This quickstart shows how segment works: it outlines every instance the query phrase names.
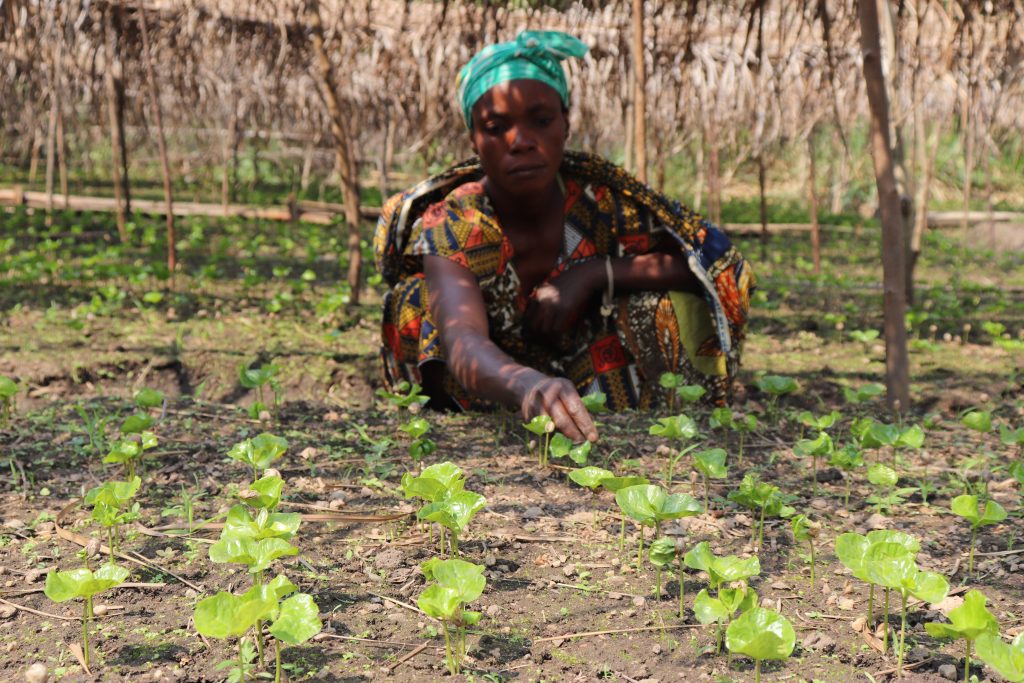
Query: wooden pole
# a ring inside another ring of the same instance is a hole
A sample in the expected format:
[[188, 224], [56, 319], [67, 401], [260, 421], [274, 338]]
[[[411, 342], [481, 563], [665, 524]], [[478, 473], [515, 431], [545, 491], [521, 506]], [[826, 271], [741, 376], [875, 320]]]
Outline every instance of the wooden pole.
[[109, 5], [104, 9], [104, 50], [106, 62], [105, 67], [105, 86], [107, 99], [112, 153], [111, 168], [115, 200], [117, 205], [116, 222], [119, 238], [122, 243], [127, 242], [126, 215], [125, 199], [123, 191], [120, 162], [122, 158], [122, 149], [121, 126], [119, 121], [117, 88], [114, 73], [114, 45], [113, 6]]
[[887, 401], [891, 411], [902, 413], [910, 410], [909, 379], [909, 363], [905, 325], [905, 257], [903, 235], [903, 223], [898, 189], [895, 177], [891, 142], [889, 134], [889, 112], [882, 66], [877, 7], [875, 2], [863, 1], [858, 3], [863, 67], [871, 121], [870, 130], [871, 144], [882, 223], [882, 245]]
[[818, 276], [821, 272], [821, 243], [818, 210], [818, 202], [816, 186], [815, 132], [813, 128], [807, 138], [808, 152], [808, 172], [807, 187], [811, 228], [811, 236], [812, 258], [814, 266], [814, 274]]
[[352, 139], [347, 127], [347, 118], [337, 94], [335, 73], [324, 46], [323, 29], [318, 0], [306, 0], [305, 6], [307, 19], [310, 29], [310, 45], [319, 71], [321, 91], [329, 112], [331, 129], [335, 139], [336, 160], [341, 180], [341, 187], [348, 230], [348, 253], [349, 263], [347, 280], [350, 287], [350, 302], [356, 306], [359, 302], [361, 271], [361, 236], [359, 228], [359, 216], [360, 192], [358, 178], [358, 169], [352, 145]]
[[167, 243], [167, 268], [173, 279], [176, 266], [176, 245], [171, 178], [160, 104], [158, 95], [150, 50], [147, 23], [144, 5], [140, 3], [138, 7], [142, 41], [142, 48], [147, 78], [147, 88], [153, 115], [157, 128], [157, 139], [161, 165], [164, 195], [166, 208]]
[[643, 183], [647, 184], [646, 121], [646, 79], [644, 33], [644, 0], [633, 0], [632, 7], [633, 42], [634, 88], [634, 144], [636, 167], [636, 178]]

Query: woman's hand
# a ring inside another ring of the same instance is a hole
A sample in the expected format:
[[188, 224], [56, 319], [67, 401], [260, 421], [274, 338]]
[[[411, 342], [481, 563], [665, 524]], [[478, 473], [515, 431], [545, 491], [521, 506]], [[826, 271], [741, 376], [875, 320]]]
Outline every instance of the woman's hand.
[[587, 440], [595, 443], [598, 437], [596, 428], [587, 409], [583, 404], [574, 386], [569, 380], [562, 378], [553, 378], [537, 373], [539, 377], [526, 392], [521, 403], [522, 417], [527, 421], [540, 414], [545, 414], [552, 418], [556, 429], [575, 442]]
[[524, 315], [525, 328], [535, 335], [542, 338], [562, 334], [571, 329], [596, 291], [604, 285], [604, 275], [603, 262], [595, 259], [568, 269], [551, 281], [543, 282], [535, 289]]

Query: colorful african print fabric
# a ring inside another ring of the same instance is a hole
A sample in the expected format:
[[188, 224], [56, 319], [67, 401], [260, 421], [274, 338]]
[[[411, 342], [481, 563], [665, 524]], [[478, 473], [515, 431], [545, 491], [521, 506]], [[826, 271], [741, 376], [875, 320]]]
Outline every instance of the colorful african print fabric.
[[[564, 246], [548, 281], [574, 265], [595, 258], [637, 255], [674, 244], [684, 253], [703, 290], [702, 295], [675, 291], [626, 293], [617, 297], [613, 316], [601, 317], [596, 301], [570, 333], [557, 340], [534, 340], [524, 331], [523, 318], [530, 295], [522, 291], [514, 265], [512, 248], [484, 191], [478, 166], [467, 162], [390, 199], [384, 207], [374, 240], [378, 268], [392, 287], [384, 299], [382, 358], [385, 385], [392, 386], [403, 380], [420, 381], [419, 367], [428, 362], [445, 360], [438, 333], [429, 313], [429, 293], [422, 272], [422, 256], [437, 255], [457, 262], [475, 274], [486, 306], [491, 340], [517, 361], [551, 375], [569, 378], [581, 393], [604, 392], [611, 410], [654, 407], [666, 398], [658, 380], [664, 371], [677, 373], [708, 390], [707, 399], [719, 405], [728, 400], [736, 369], [754, 280], [750, 268], [722, 232], [688, 210], [641, 184], [623, 170], [598, 157], [568, 152], [561, 170], [565, 189]], [[455, 400], [465, 407], [485, 407], [449, 379], [446, 384]]]

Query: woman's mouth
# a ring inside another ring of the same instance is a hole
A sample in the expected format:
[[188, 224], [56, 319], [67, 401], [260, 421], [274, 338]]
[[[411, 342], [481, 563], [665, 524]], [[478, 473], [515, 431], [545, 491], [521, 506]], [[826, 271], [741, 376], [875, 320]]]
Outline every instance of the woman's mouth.
[[535, 165], [526, 165], [514, 167], [508, 171], [508, 175], [515, 178], [524, 178], [533, 176], [542, 171], [546, 167], [542, 164], [537, 164]]

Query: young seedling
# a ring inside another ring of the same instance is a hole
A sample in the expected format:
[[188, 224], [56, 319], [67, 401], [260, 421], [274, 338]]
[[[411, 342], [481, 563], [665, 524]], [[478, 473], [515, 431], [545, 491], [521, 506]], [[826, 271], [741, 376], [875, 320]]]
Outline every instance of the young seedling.
[[798, 514], [791, 519], [791, 531], [796, 542], [807, 542], [810, 552], [810, 578], [811, 588], [813, 589], [815, 585], [815, 571], [816, 565], [815, 546], [814, 542], [820, 533], [821, 527], [820, 523], [812, 521], [804, 514]]
[[934, 638], [943, 639], [963, 639], [965, 644], [964, 682], [968, 683], [970, 679], [970, 671], [972, 643], [984, 634], [998, 635], [999, 629], [998, 621], [985, 606], [988, 599], [978, 590], [971, 590], [965, 595], [963, 604], [947, 613], [950, 623], [929, 622], [925, 624], [926, 632]]
[[[595, 491], [602, 487], [614, 493], [623, 488], [631, 486], [646, 485], [650, 483], [646, 478], [637, 476], [617, 477], [611, 472], [602, 468], [591, 466], [571, 470], [568, 475], [571, 480], [580, 485]], [[620, 524], [619, 554], [624, 551], [626, 517], [622, 514]]]
[[609, 412], [606, 404], [607, 400], [606, 394], [600, 391], [581, 396], [581, 400], [588, 411], [593, 414], [597, 414]]
[[769, 418], [773, 425], [778, 422], [777, 404], [780, 397], [794, 392], [800, 387], [793, 378], [776, 375], [765, 375], [755, 381], [755, 386], [762, 392], [770, 396], [767, 410]]
[[829, 456], [835, 451], [834, 443], [826, 431], [820, 431], [816, 437], [812, 439], [801, 439], [794, 445], [793, 450], [794, 454], [801, 457], [811, 457], [812, 461], [812, 474], [813, 490], [816, 495], [818, 491], [818, 459], [822, 457]]
[[429, 503], [419, 510], [417, 514], [417, 519], [437, 523], [442, 527], [441, 536], [441, 551], [444, 552], [444, 529], [449, 530], [449, 553], [456, 556], [459, 554], [458, 537], [462, 536], [472, 519], [486, 504], [486, 498], [474, 492], [462, 490], [447, 497], [437, 502]]
[[584, 465], [587, 461], [592, 445], [590, 441], [585, 441], [581, 444], [577, 445], [564, 435], [556, 432], [549, 445], [549, 454], [551, 457], [562, 458], [567, 456], [574, 462], [579, 465]]
[[[254, 627], [259, 629], [265, 620], [272, 619], [278, 608], [280, 598], [297, 588], [283, 576], [278, 576], [274, 581], [260, 585], [255, 585], [240, 596], [223, 591], [202, 600], [195, 607], [193, 619], [197, 631], [204, 636], [221, 639], [238, 638], [238, 659], [234, 661], [228, 660], [218, 665], [218, 669], [232, 667], [237, 661], [237, 666], [229, 673], [229, 679], [243, 683], [251, 669], [254, 658], [251, 652], [251, 646], [246, 647], [247, 640], [243, 636]], [[259, 661], [262, 662], [262, 648], [259, 648]]]
[[4, 376], [0, 376], [0, 426], [6, 426], [9, 422], [14, 412], [16, 395], [19, 391], [19, 385], [9, 378]]
[[157, 437], [151, 432], [145, 431], [138, 435], [116, 441], [107, 455], [103, 459], [103, 463], [123, 464], [125, 468], [126, 478], [131, 480], [141, 469], [140, 465], [145, 451], [155, 448], [158, 444]]
[[724, 625], [738, 612], [745, 611], [757, 605], [757, 594], [747, 583], [748, 578], [760, 574], [760, 565], [757, 557], [742, 559], [736, 556], [716, 557], [711, 551], [709, 543], [705, 541], [699, 544], [684, 555], [685, 566], [708, 573], [710, 588], [716, 592], [716, 598], [711, 598], [708, 589], [701, 589], [694, 602], [694, 613], [699, 622], [706, 625], [713, 623], [718, 625], [716, 632], [716, 651], [720, 651]]
[[396, 385], [394, 393], [381, 389], [377, 390], [376, 395], [385, 400], [392, 406], [399, 409], [405, 408], [413, 412], [417, 411], [430, 400], [428, 396], [421, 394], [422, 388], [418, 383], [410, 383], [403, 380]]
[[323, 625], [319, 617], [319, 607], [310, 595], [303, 593], [297, 593], [284, 600], [280, 605], [279, 610], [269, 627], [269, 631], [275, 640], [275, 683], [281, 683], [281, 642], [294, 646], [300, 645], [321, 632]]
[[874, 383], [861, 386], [855, 390], [848, 387], [843, 387], [843, 393], [844, 397], [847, 402], [855, 405], [859, 405], [875, 398], [883, 394], [885, 390], [884, 385]]
[[[459, 674], [466, 652], [466, 628], [477, 623], [482, 615], [478, 612], [468, 611], [463, 607], [480, 597], [486, 585], [483, 566], [457, 559], [442, 560], [434, 558], [422, 564], [421, 568], [429, 584], [416, 601], [419, 608], [428, 615], [441, 621], [445, 643], [445, 661], [452, 676]], [[457, 633], [450, 633], [453, 625]]]
[[960, 421], [962, 425], [974, 431], [981, 433], [988, 433], [992, 431], [991, 413], [987, 411], [983, 411], [975, 409], [970, 409], [961, 416]]
[[109, 562], [113, 564], [116, 556], [120, 525], [133, 521], [139, 517], [139, 506], [137, 502], [128, 507], [129, 501], [133, 498], [141, 485], [141, 479], [137, 476], [128, 481], [111, 481], [94, 488], [86, 493], [84, 503], [92, 507], [91, 518], [107, 529], [108, 545], [110, 551]]
[[727, 468], [725, 464], [727, 455], [724, 449], [716, 448], [705, 451], [698, 452], [693, 455], [693, 467], [701, 474], [703, 482], [704, 504], [705, 510], [709, 509], [709, 479], [723, 479], [727, 477]]
[[809, 411], [802, 411], [797, 418], [803, 428], [813, 429], [818, 432], [824, 432], [834, 426], [841, 417], [840, 413], [834, 410], [829, 413], [821, 416], [816, 416]]
[[998, 634], [984, 633], [976, 639], [975, 644], [977, 657], [993, 668], [1004, 678], [1011, 683], [1024, 683], [1024, 633], [1018, 634], [1010, 644], [1005, 643]]
[[553, 420], [549, 416], [541, 414], [536, 416], [522, 426], [528, 431], [538, 436], [543, 438], [543, 443], [538, 453], [538, 465], [543, 468], [547, 466], [550, 444], [555, 428]]
[[748, 656], [755, 661], [755, 683], [760, 683], [761, 663], [765, 660], [785, 660], [790, 656], [795, 646], [795, 632], [791, 623], [783, 616], [773, 610], [757, 607], [753, 607], [729, 624], [726, 633], [726, 645], [730, 652]]
[[755, 532], [757, 537], [757, 548], [761, 548], [763, 544], [763, 538], [764, 520], [766, 516], [771, 517], [789, 518], [795, 513], [795, 509], [785, 503], [779, 488], [771, 484], [761, 481], [755, 473], [748, 472], [737, 489], [728, 494], [729, 500], [747, 508], [754, 514], [759, 514], [759, 520], [757, 524], [752, 526], [752, 535], [751, 542], [753, 546]]
[[901, 598], [901, 627], [898, 653], [897, 676], [901, 678], [904, 652], [907, 605], [908, 597], [912, 596], [928, 603], [940, 602], [946, 597], [949, 587], [947, 580], [940, 574], [920, 570], [915, 563], [914, 554], [902, 543], [883, 542], [870, 545], [864, 557], [864, 566], [870, 581], [886, 588], [886, 597], [885, 644], [889, 639], [888, 612], [889, 604], [888, 599], [890, 590], [896, 590]]
[[896, 488], [899, 477], [895, 470], [883, 464], [876, 463], [869, 466], [867, 475], [869, 482], [879, 488], [881, 492], [873, 494], [867, 497], [866, 502], [876, 506], [876, 511], [880, 513], [891, 514], [892, 508], [901, 505], [907, 496], [916, 491], [916, 487], [908, 487]]
[[[874, 544], [895, 544], [904, 547], [913, 559], [920, 550], [920, 542], [911, 535], [899, 531], [877, 530], [869, 532], [866, 537], [856, 533], [844, 533], [836, 538], [835, 545], [837, 557], [856, 577], [870, 586], [867, 619], [870, 624], [874, 625], [874, 599], [876, 582], [872, 580], [867, 564], [867, 553]], [[888, 623], [888, 602], [887, 600], [886, 617]]]
[[999, 523], [1006, 519], [1008, 513], [1000, 504], [992, 500], [985, 501], [984, 509], [979, 515], [979, 502], [977, 496], [967, 494], [958, 496], [951, 501], [951, 512], [969, 521], [971, 525], [971, 535], [969, 555], [968, 573], [973, 575], [974, 556], [978, 530], [982, 527]]
[[288, 447], [287, 440], [269, 433], [262, 433], [255, 437], [244, 440], [234, 445], [227, 454], [229, 458], [244, 463], [250, 467], [253, 481], [259, 479], [263, 471], [270, 467], [273, 462], [283, 456]]
[[1024, 456], [1024, 426], [1016, 429], [1011, 429], [1005, 425], [1000, 425], [1000, 440], [1002, 444], [1011, 447], [1016, 447], [1016, 453], [1017, 457]]
[[655, 528], [655, 538], [661, 537], [661, 525], [664, 521], [697, 515], [704, 511], [698, 500], [686, 494], [668, 494], [663, 488], [653, 485], [637, 485], [619, 489], [615, 495], [616, 502], [623, 513], [640, 523], [640, 535], [637, 562], [637, 567], [641, 567], [644, 541], [643, 526], [651, 526]]
[[664, 372], [659, 378], [659, 383], [662, 388], [666, 390], [666, 394], [668, 395], [669, 409], [674, 412], [677, 408], [677, 396], [676, 389], [684, 384], [685, 378], [681, 375], [669, 372]]
[[709, 422], [711, 429], [724, 428], [739, 434], [738, 455], [738, 465], [742, 467], [744, 454], [744, 443], [746, 434], [755, 430], [758, 426], [757, 416], [751, 415], [741, 416], [733, 413], [727, 406], [713, 409]]
[[614, 473], [608, 470], [594, 466], [587, 466], [571, 470], [568, 474], [569, 479], [581, 486], [588, 488], [592, 491], [595, 491], [602, 486], [602, 480], [614, 478]]
[[436, 442], [424, 436], [430, 429], [430, 425], [428, 421], [422, 417], [414, 416], [406, 423], [398, 427], [413, 439], [408, 448], [409, 455], [414, 462], [419, 462], [423, 457], [431, 454], [436, 451]]
[[[672, 539], [663, 536], [654, 540], [649, 547], [648, 558], [651, 563], [656, 569], [656, 589], [655, 593], [656, 599], [661, 600], [661, 581], [663, 569], [672, 565], [676, 559], [676, 547], [675, 543]], [[683, 592], [682, 576], [680, 576], [680, 592]], [[682, 599], [680, 599], [680, 606], [682, 609]]]
[[834, 449], [829, 458], [829, 465], [843, 470], [846, 483], [844, 497], [844, 507], [849, 507], [849, 500], [852, 484], [852, 470], [866, 466], [863, 456], [863, 453], [860, 447], [853, 443], [849, 443], [841, 448]]
[[[657, 424], [651, 425], [649, 429], [649, 434], [664, 438], [670, 441], [681, 443], [697, 437], [699, 433], [696, 421], [685, 415], [681, 414], [672, 417], [660, 418]], [[666, 464], [665, 477], [665, 484], [671, 486], [675, 466], [679, 459], [686, 453], [696, 447], [691, 445], [689, 448], [680, 450], [674, 455], [669, 450], [669, 458]]]
[[243, 362], [238, 369], [239, 384], [247, 389], [255, 389], [257, 393], [257, 399], [248, 410], [251, 419], [259, 419], [260, 414], [269, 408], [266, 403], [265, 388], [268, 384], [274, 395], [273, 410], [277, 411], [280, 401], [281, 386], [277, 378], [280, 368], [277, 364], [267, 363], [255, 368], [248, 367]]
[[122, 583], [129, 575], [127, 568], [111, 563], [102, 566], [94, 572], [85, 567], [68, 571], [51, 571], [47, 574], [44, 593], [51, 600], [58, 603], [77, 598], [83, 599], [82, 628], [84, 665], [88, 668], [90, 659], [89, 636], [89, 622], [93, 617], [93, 597], [98, 594]]

